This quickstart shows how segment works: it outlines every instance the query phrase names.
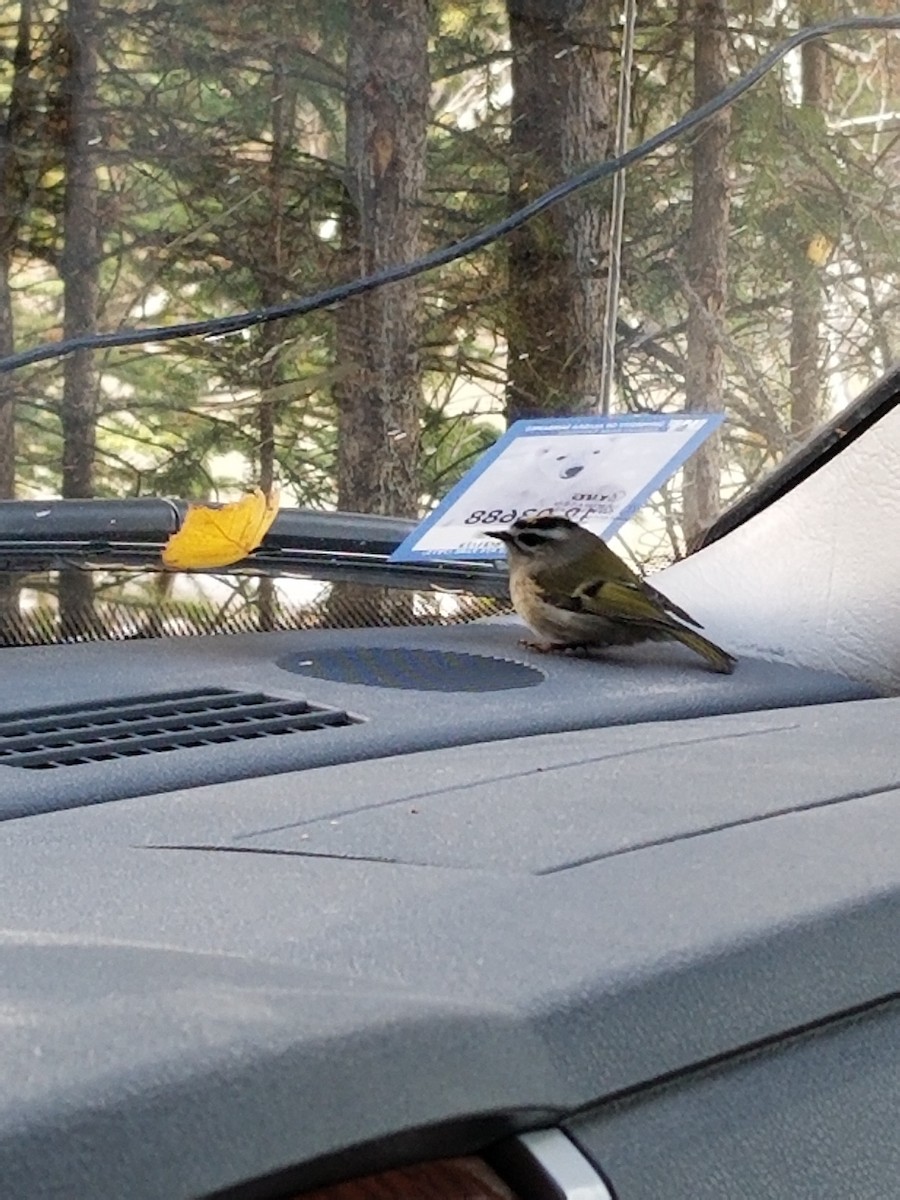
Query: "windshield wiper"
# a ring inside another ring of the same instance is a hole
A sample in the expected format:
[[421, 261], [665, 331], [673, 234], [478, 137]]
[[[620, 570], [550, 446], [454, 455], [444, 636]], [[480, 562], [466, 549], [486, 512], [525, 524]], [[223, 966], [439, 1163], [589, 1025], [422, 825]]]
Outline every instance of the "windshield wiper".
[[[501, 563], [440, 560], [412, 563], [391, 563], [388, 557], [417, 524], [412, 520], [375, 515], [282, 508], [261, 546], [238, 564], [205, 572], [212, 574], [257, 574], [306, 577], [330, 581], [354, 581], [377, 586], [463, 590], [473, 594], [506, 597], [506, 569]], [[0, 571], [18, 573], [77, 567], [84, 570], [123, 568], [163, 570], [160, 553], [169, 536], [181, 527], [189, 502], [147, 498], [132, 499], [0, 501]]]
[[875, 424], [900, 403], [900, 365], [897, 365], [865, 390], [863, 394], [844, 408], [826, 425], [802, 444], [740, 498], [722, 512], [692, 549], [698, 550], [721, 538], [775, 502], [822, 467]]

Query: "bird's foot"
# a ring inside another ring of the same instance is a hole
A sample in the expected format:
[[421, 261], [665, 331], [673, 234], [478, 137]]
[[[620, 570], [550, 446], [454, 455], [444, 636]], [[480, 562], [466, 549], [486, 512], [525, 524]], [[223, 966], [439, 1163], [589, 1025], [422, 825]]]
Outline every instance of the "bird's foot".
[[589, 655], [589, 649], [586, 645], [569, 643], [547, 642], [542, 642], [526, 639], [520, 639], [519, 644], [526, 648], [542, 654], [559, 653], [574, 653], [580, 656], [585, 656]]
[[523, 638], [519, 640], [519, 644], [526, 648], [542, 654], [563, 652], [566, 648], [565, 645], [560, 643], [541, 642]]

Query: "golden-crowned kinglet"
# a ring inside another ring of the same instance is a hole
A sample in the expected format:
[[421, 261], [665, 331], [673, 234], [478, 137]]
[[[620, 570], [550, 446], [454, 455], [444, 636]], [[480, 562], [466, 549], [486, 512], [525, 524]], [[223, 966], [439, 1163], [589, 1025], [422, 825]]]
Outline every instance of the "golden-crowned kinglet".
[[645, 640], [678, 641], [703, 657], [716, 672], [732, 673], [736, 659], [696, 631], [699, 623], [636, 574], [599, 536], [559, 515], [517, 519], [508, 529], [488, 531], [488, 535], [505, 543], [508, 558], [511, 599], [518, 614], [545, 643], [525, 643], [541, 651], [634, 644]]

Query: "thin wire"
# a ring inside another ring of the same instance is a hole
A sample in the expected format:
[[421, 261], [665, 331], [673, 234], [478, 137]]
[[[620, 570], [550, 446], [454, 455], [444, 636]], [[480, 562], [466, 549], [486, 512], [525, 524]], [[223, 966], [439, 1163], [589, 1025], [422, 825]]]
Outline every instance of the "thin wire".
[[847, 30], [900, 30], [900, 14], [884, 17], [863, 16], [839, 18], [802, 29], [764, 55], [755, 67], [717, 95], [664, 130], [617, 157], [603, 161], [560, 183], [512, 215], [463, 239], [407, 263], [396, 265], [302, 298], [225, 317], [143, 329], [121, 329], [114, 332], [86, 334], [36, 347], [0, 358], [0, 374], [53, 358], [60, 358], [82, 350], [108, 348], [167, 341], [196, 336], [223, 336], [271, 321], [324, 309], [382, 286], [410, 278], [445, 265], [494, 242], [582, 188], [616, 174], [647, 157], [682, 134], [696, 128], [751, 89], [788, 53], [809, 41]]
[[[615, 350], [621, 271], [621, 253], [623, 237], [625, 197], [627, 172], [623, 168], [615, 176], [613, 182], [609, 244], [610, 248], [606, 304], [601, 357], [600, 410], [603, 415], [609, 414], [615, 363]], [[627, 149], [630, 128], [631, 84], [636, 16], [636, 0], [625, 0], [615, 148], [615, 157], [620, 159]]]

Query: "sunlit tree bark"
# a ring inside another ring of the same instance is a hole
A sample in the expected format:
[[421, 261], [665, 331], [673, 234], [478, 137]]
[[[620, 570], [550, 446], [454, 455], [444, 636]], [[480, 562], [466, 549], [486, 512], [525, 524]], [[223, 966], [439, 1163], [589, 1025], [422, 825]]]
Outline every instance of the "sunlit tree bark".
[[[360, 275], [414, 258], [421, 250], [421, 199], [425, 176], [425, 147], [429, 94], [427, 0], [359, 0], [351, 6], [347, 71], [346, 151], [346, 207], [342, 228], [348, 274]], [[422, 398], [419, 357], [420, 314], [417, 282], [412, 280], [379, 289], [342, 306], [336, 315], [339, 366], [351, 368], [333, 390], [338, 404], [337, 490], [339, 507], [350, 510], [415, 515], [419, 506], [419, 459]]]
[[[583, 412], [596, 406], [600, 389], [609, 199], [607, 190], [592, 188], [523, 226], [508, 239], [508, 292], [506, 318], [508, 353], [507, 415], [510, 420], [530, 416]], [[568, 176], [606, 157], [610, 148], [610, 17], [608, 0], [508, 0], [513, 92], [510, 132], [510, 209], [516, 210]]]
[[[821, 265], [813, 262], [798, 247], [792, 282], [791, 299], [790, 371], [791, 389], [790, 433], [793, 441], [801, 442], [811, 434], [820, 419], [822, 399], [822, 345], [823, 297], [820, 279]], [[801, 49], [801, 83], [803, 108], [817, 112], [822, 109], [826, 97], [827, 77], [827, 58], [825, 45], [818, 41], [806, 43]], [[812, 23], [808, 15], [801, 17], [801, 24]]]
[[[0, 126], [0, 354], [7, 355], [15, 350], [14, 317], [10, 284], [10, 270], [20, 228], [25, 218], [24, 201], [26, 189], [22, 159], [22, 140], [29, 114], [30, 95], [32, 20], [30, 0], [21, 0], [15, 45], [12, 51], [13, 77], [5, 115]], [[7, 374], [0, 384], [0, 499], [12, 498], [15, 493], [15, 414], [16, 376]]]
[[[722, 332], [726, 308], [730, 200], [727, 172], [727, 153], [731, 121], [729, 109], [724, 109], [705, 124], [696, 136], [692, 151], [692, 211], [687, 256], [687, 321], [686, 406], [689, 410], [717, 412], [724, 408], [724, 356]], [[694, 107], [699, 106], [726, 86], [728, 79], [727, 9], [725, 0], [696, 0], [694, 15]], [[686, 541], [689, 546], [718, 514], [720, 504], [721, 442], [715, 434], [684, 465], [684, 528]]]
[[[63, 333], [66, 339], [93, 331], [96, 324], [98, 296], [100, 244], [97, 209], [98, 187], [95, 160], [98, 124], [97, 67], [97, 0], [68, 0], [65, 28], [67, 67], [63, 88], [65, 193], [61, 266], [64, 307]], [[63, 434], [62, 497], [81, 498], [92, 496], [96, 433], [98, 381], [92, 351], [80, 350], [64, 359], [61, 421]], [[60, 613], [63, 626], [77, 631], [90, 617], [93, 580], [88, 572], [62, 571], [60, 577]]]
[[[31, 67], [32, 16], [30, 0], [21, 0], [15, 45], [12, 52], [13, 76], [5, 116], [0, 127], [0, 355], [11, 354], [15, 348], [15, 329], [10, 278], [13, 256], [20, 228], [25, 216], [23, 208], [24, 186], [20, 143], [28, 115]], [[14, 499], [16, 475], [16, 396], [18, 381], [16, 375], [8, 374], [0, 380], [0, 499]], [[18, 609], [18, 588], [15, 576], [0, 571], [0, 641], [4, 640], [3, 627], [13, 620]]]

